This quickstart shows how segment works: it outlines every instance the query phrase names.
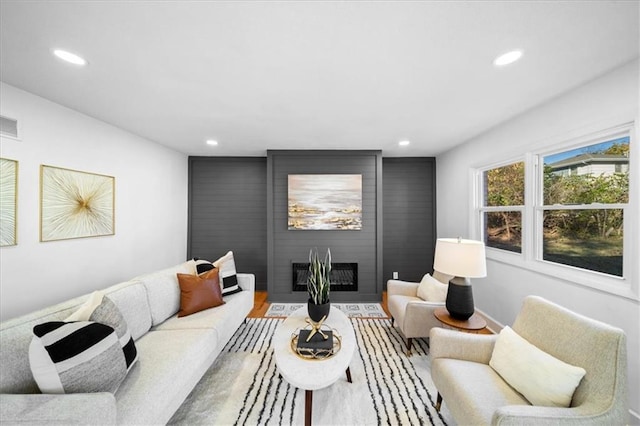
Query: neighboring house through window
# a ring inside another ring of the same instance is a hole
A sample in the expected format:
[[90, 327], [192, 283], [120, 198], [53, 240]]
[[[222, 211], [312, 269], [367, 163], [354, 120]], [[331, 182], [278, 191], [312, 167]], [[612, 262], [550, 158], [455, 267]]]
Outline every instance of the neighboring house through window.
[[624, 281], [629, 284], [628, 275], [632, 246], [629, 242], [630, 215], [631, 141], [633, 125], [629, 124], [566, 143], [553, 150], [525, 153], [521, 158], [479, 169], [477, 174], [478, 196], [474, 221], [480, 238], [486, 243], [488, 257], [517, 264], [554, 275], [559, 274], [566, 278], [579, 277], [576, 281], [589, 283], [593, 286], [618, 286]]
[[[630, 136], [600, 141], [596, 143], [541, 157], [542, 169], [542, 205], [537, 207], [543, 227], [537, 230], [542, 236], [541, 257], [544, 260], [620, 277], [623, 277], [623, 259], [624, 213], [629, 201], [629, 156]], [[569, 168], [573, 171], [570, 175], [562, 172]]]

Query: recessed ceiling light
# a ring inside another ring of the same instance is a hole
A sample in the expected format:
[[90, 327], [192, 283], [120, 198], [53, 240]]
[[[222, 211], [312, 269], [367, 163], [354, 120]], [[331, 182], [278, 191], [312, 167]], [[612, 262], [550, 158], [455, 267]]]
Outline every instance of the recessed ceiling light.
[[206, 144], [212, 146], [217, 146], [218, 144], [219, 143], [215, 140], [214, 140], [211, 139], [206, 141]]
[[397, 143], [399, 144], [397, 145], [402, 146], [406, 146], [410, 145], [410, 141], [408, 140], [403, 140]]
[[509, 52], [508, 52], [499, 56], [494, 60], [493, 64], [498, 67], [505, 66], [517, 61], [522, 57], [523, 53], [521, 50], [514, 50]]
[[73, 53], [63, 50], [59, 49], [55, 49], [53, 52], [54, 55], [63, 60], [69, 63], [76, 65], [83, 66], [87, 64], [87, 61], [83, 58]]

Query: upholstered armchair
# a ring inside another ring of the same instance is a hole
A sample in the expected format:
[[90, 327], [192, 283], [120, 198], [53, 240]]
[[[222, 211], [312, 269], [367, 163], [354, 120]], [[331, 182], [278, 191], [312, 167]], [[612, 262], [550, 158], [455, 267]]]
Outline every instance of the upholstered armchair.
[[[441, 325], [434, 315], [435, 309], [446, 306], [444, 297], [437, 301], [428, 301], [418, 297], [418, 291], [420, 283], [397, 280], [387, 280], [387, 302], [394, 326], [397, 327], [406, 340], [407, 351], [407, 355], [411, 356], [412, 342], [412, 338], [429, 337], [429, 332], [432, 327], [437, 327]], [[435, 271], [432, 277], [443, 284], [448, 285], [448, 281], [453, 277]]]
[[[431, 374], [438, 391], [436, 410], [443, 401], [458, 424], [529, 425], [622, 425], [628, 422], [626, 338], [622, 330], [577, 314], [539, 297], [529, 296], [525, 300], [522, 308], [510, 330], [506, 327], [500, 335], [475, 335], [445, 329], [433, 328], [430, 333]], [[584, 369], [580, 376], [567, 388], [566, 374], [556, 374], [541, 380], [535, 370], [557, 360], [563, 361], [562, 368]], [[515, 336], [525, 342], [525, 351], [505, 351], [499, 365], [496, 359], [499, 345], [504, 345], [505, 336]], [[567, 407], [534, 405], [528, 399], [553, 396], [562, 394]], [[515, 378], [510, 371], [504, 370], [504, 363], [515, 364], [519, 361], [524, 372]], [[536, 362], [522, 361], [539, 350], [555, 359], [530, 358]]]

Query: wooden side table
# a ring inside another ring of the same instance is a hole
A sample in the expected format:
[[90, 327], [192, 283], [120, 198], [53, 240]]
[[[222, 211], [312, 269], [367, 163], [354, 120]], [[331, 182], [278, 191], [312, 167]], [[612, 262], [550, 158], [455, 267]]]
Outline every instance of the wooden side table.
[[487, 325], [484, 319], [475, 313], [467, 320], [461, 320], [451, 317], [446, 308], [437, 308], [434, 312], [435, 317], [444, 325], [451, 327], [464, 332], [477, 333], [484, 329]]

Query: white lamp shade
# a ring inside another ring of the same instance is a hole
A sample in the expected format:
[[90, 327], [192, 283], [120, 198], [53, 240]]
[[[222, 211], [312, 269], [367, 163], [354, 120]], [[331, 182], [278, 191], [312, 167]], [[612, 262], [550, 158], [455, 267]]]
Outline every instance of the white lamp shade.
[[485, 247], [483, 242], [479, 241], [454, 238], [441, 238], [436, 241], [434, 264], [433, 269], [442, 273], [459, 277], [478, 278], [486, 276], [486, 268]]

